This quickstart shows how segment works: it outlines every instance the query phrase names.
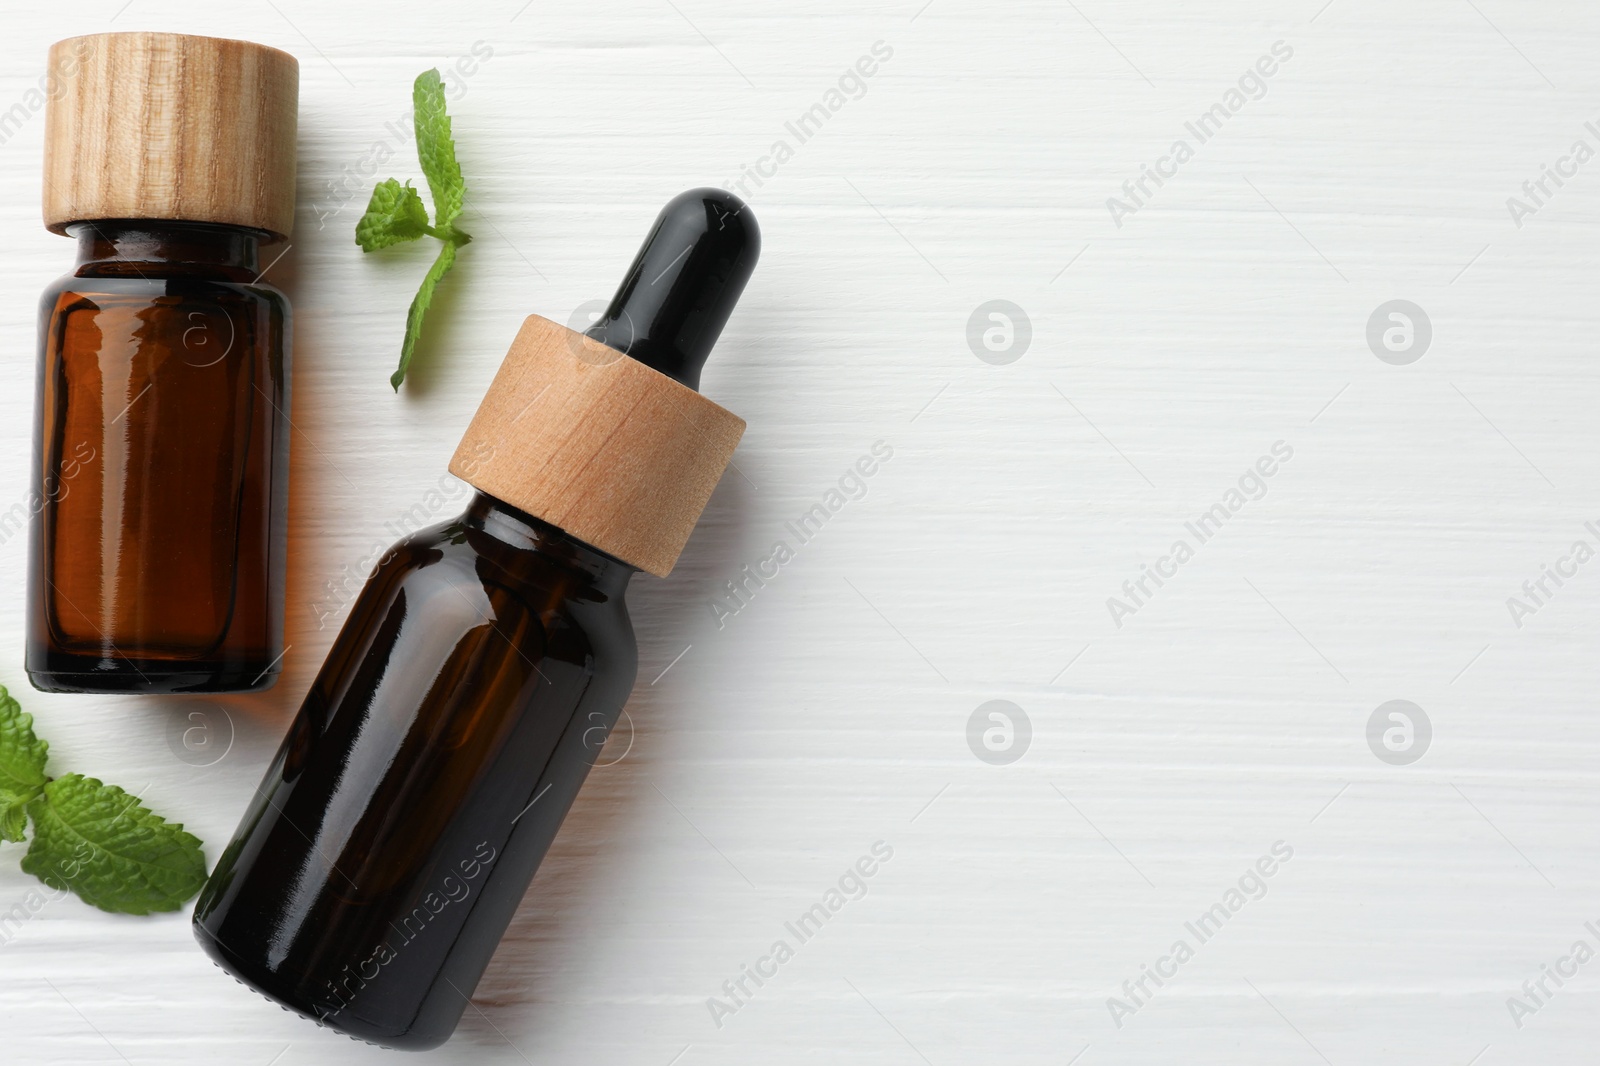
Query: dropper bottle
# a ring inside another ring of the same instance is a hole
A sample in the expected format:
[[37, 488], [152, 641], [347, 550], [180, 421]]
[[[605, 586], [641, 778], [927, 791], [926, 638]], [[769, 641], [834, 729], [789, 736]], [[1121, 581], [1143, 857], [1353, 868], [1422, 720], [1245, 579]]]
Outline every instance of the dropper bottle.
[[526, 320], [449, 467], [478, 490], [462, 517], [403, 539], [378, 565], [360, 595], [240, 826], [198, 899], [193, 923], [201, 945], [226, 971], [290, 1009], [359, 1039], [394, 1048], [427, 1049], [447, 1040], [633, 687], [638, 657], [623, 594], [636, 569], [664, 577], [671, 569], [742, 434], [744, 421], [697, 394], [700, 370], [754, 268], [760, 245], [756, 222], [741, 200], [721, 190], [696, 188], [666, 204], [604, 316], [585, 335], [534, 315]]

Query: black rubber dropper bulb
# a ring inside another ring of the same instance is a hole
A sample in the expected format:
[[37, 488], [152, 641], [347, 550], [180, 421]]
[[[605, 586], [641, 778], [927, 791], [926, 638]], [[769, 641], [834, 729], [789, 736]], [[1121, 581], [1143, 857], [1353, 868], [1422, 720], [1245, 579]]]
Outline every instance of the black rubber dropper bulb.
[[585, 333], [697, 391], [701, 370], [756, 265], [760, 249], [760, 231], [748, 206], [732, 193], [716, 188], [694, 188], [675, 197], [664, 206], [604, 314]]

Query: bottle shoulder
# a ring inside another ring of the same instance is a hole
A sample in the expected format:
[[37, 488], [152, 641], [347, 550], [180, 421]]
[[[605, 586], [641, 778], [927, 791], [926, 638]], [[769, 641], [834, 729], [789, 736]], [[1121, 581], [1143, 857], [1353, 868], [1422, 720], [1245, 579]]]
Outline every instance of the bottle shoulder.
[[426, 587], [430, 597], [442, 589], [482, 607], [502, 619], [514, 614], [538, 618], [546, 629], [555, 626], [601, 630], [614, 635], [619, 622], [629, 625], [623, 591], [599, 587], [587, 574], [544, 552], [511, 545], [456, 518], [419, 530], [396, 543], [380, 563], [373, 579], [400, 589]]
[[103, 302], [151, 301], [174, 297], [190, 300], [210, 300], [218, 302], [246, 302], [262, 304], [286, 317], [291, 313], [290, 301], [285, 293], [271, 284], [189, 274], [146, 273], [142, 276], [85, 276], [67, 272], [44, 286], [40, 296], [40, 309], [47, 313], [58, 310], [67, 310], [81, 301], [97, 304]]
[[637, 667], [637, 646], [621, 591], [608, 595], [529, 551], [515, 551], [508, 557], [456, 521], [422, 529], [398, 542], [381, 558], [346, 621], [329, 662], [345, 655], [373, 662], [404, 663], [430, 677], [440, 672], [467, 670], [482, 681], [525, 675], [534, 688], [554, 677], [587, 678], [580, 686], [597, 682], [630, 686]]

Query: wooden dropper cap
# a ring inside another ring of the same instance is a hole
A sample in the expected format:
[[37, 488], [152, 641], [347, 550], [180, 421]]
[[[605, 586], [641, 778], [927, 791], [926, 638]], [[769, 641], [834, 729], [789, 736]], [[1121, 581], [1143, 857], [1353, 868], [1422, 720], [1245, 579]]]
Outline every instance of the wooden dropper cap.
[[699, 372], [753, 270], [761, 241], [753, 215], [742, 201], [724, 190], [704, 188], [682, 193], [663, 208], [605, 314], [584, 334], [538, 316], [528, 316], [449, 465], [451, 472], [474, 487], [630, 565], [662, 577], [670, 572], [742, 436], [745, 421], [698, 394]]
[[46, 227], [61, 234], [74, 222], [110, 219], [190, 221], [248, 227], [286, 238], [293, 227], [295, 193], [298, 64], [293, 56], [273, 48], [244, 41], [165, 33], [129, 32], [73, 37], [51, 46], [45, 133], [43, 211]]

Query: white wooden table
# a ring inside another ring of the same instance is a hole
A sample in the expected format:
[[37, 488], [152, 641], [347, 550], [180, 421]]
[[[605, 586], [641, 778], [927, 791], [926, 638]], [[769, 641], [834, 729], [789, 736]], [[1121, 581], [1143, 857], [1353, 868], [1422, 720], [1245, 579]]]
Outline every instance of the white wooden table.
[[[54, 764], [121, 783], [202, 836], [214, 861], [344, 615], [343, 580], [431, 489], [524, 314], [561, 319], [612, 290], [660, 203], [687, 186], [744, 181], [765, 236], [764, 259], [705, 376], [704, 392], [748, 419], [750, 430], [676, 573], [633, 585], [642, 670], [625, 726], [594, 773], [453, 1041], [423, 1063], [796, 1063], [1575, 1064], [1595, 1061], [1600, 961], [1577, 967], [1574, 942], [1600, 951], [1598, 563], [1572, 559], [1575, 540], [1600, 548], [1600, 303], [1595, 296], [1600, 163], [1571, 157], [1575, 140], [1600, 151], [1600, 10], [1576, 0], [1364, 0], [1113, 4], [1109, 0], [756, 5], [719, 0], [220, 4], [93, 0], [7, 9], [0, 38], [0, 341], [0, 515], [27, 498], [37, 294], [74, 256], [37, 218], [42, 118], [27, 105], [53, 39], [109, 29], [159, 29], [258, 39], [301, 58], [300, 215], [292, 249], [269, 273], [296, 304], [289, 650], [284, 680], [264, 697], [214, 699], [44, 697], [22, 676], [24, 537], [0, 543], [0, 678], [37, 718]], [[8, 1063], [343, 1064], [394, 1058], [281, 1013], [214, 970], [191, 941], [186, 917], [113, 918], [66, 898], [0, 930], [0, 1060]], [[474, 241], [443, 289], [412, 384], [389, 392], [402, 319], [430, 248], [362, 257], [350, 235], [374, 179], [421, 175], [393, 134], [416, 72], [472, 53], [490, 51], [451, 96]], [[893, 455], [803, 546], [785, 530], [881, 440]], [[786, 929], [881, 840], [893, 856], [805, 943]], [[796, 555], [736, 613], [714, 610], [718, 589], [784, 539]], [[38, 887], [0, 846], [0, 913]], [[195, 720], [232, 744], [197, 754], [175, 739]], [[802, 140], [787, 126], [820, 102], [828, 118]], [[984, 709], [1009, 702], [1010, 733]], [[761, 964], [780, 938], [794, 957]]]

